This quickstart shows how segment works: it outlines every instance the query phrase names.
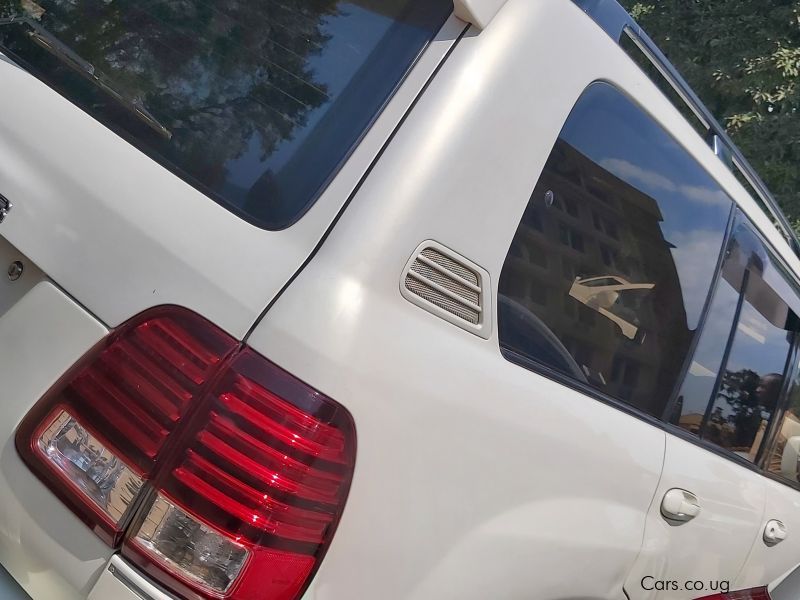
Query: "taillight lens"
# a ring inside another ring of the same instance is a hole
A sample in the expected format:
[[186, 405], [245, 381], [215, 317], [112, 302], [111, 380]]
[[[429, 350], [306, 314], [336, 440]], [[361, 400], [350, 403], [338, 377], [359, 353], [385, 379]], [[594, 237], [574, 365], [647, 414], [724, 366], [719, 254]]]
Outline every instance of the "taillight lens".
[[105, 540], [116, 546], [127, 531], [122, 553], [170, 590], [189, 598], [229, 598], [233, 600], [293, 600], [303, 591], [329, 544], [343, 508], [354, 468], [355, 434], [351, 416], [341, 406], [218, 330], [214, 325], [185, 310], [171, 307], [150, 311], [119, 329], [64, 377], [26, 417], [17, 434], [17, 447], [29, 466]]
[[36, 436], [36, 450], [46, 461], [55, 474], [74, 492], [81, 495], [92, 504], [89, 508], [95, 509], [103, 524], [112, 529], [119, 527], [133, 500], [139, 494], [143, 481], [142, 476], [138, 474], [93, 435], [83, 427], [81, 423], [66, 410], [59, 407], [46, 420], [41, 432]]
[[[182, 451], [174, 458], [159, 485], [160, 495], [144, 520], [126, 541], [123, 552], [147, 569], [147, 563], [160, 568], [149, 573], [176, 590], [227, 594], [236, 599], [295, 598], [333, 534], [348, 490], [354, 459], [352, 420], [343, 408], [247, 348], [233, 358], [213, 387], [201, 417], [189, 431]], [[168, 533], [176, 521], [182, 523], [178, 534]], [[180, 514], [168, 507], [180, 506]]]
[[159, 308], [140, 315], [113, 333], [63, 377], [23, 420], [16, 437], [18, 450], [33, 471], [109, 544], [118, 544], [142, 483], [150, 478], [170, 435], [193, 406], [202, 389], [218, 369], [224, 358], [236, 348], [237, 342], [194, 313], [176, 308]]
[[759, 587], [750, 589], [712, 595], [703, 597], [697, 600], [771, 600], [767, 587]]

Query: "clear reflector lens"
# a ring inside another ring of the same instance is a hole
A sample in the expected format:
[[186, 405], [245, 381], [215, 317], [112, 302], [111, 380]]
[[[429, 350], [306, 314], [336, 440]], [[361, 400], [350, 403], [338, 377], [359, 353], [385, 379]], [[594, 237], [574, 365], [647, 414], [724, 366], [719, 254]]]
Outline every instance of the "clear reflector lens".
[[60, 410], [41, 433], [37, 442], [38, 449], [59, 474], [104, 513], [109, 520], [116, 525], [121, 521], [130, 503], [141, 488], [142, 480], [132, 470], [85, 429], [77, 420], [64, 410]]
[[203, 524], [159, 494], [134, 539], [138, 545], [172, 572], [217, 593], [225, 593], [237, 577], [247, 558], [248, 552], [245, 548]]

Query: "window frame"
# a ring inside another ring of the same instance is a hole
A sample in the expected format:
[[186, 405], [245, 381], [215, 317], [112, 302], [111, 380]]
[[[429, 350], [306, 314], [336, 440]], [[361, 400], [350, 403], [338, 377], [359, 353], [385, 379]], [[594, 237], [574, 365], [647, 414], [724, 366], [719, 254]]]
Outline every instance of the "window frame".
[[[675, 383], [665, 410], [660, 417], [653, 416], [638, 408], [538, 361], [522, 355], [510, 347], [504, 345], [498, 335], [498, 349], [501, 356], [510, 363], [543, 377], [649, 424], [665, 432], [766, 477], [800, 491], [800, 482], [794, 482], [768, 470], [765, 464], [777, 438], [778, 424], [782, 422], [789, 398], [788, 392], [795, 377], [800, 377], [800, 331], [796, 332], [787, 357], [787, 365], [784, 370], [784, 378], [777, 404], [754, 460], [750, 460], [664, 420], [664, 415], [673, 408], [704, 331], [729, 244], [736, 228], [738, 214], [747, 223], [778, 268], [783, 272], [785, 282], [800, 298], [800, 275], [793, 270], [762, 229], [728, 191], [725, 185], [698, 162], [698, 166], [708, 174], [730, 198], [732, 203], [711, 283], [699, 317], [695, 333], [687, 351], [686, 357]], [[611, 82], [614, 88], [631, 99], [659, 125], [664, 126], [625, 90]], [[582, 89], [573, 102], [573, 108], [588, 88], [598, 82], [611, 83], [603, 79], [595, 79]], [[495, 288], [495, 320], [497, 320], [499, 290]], [[509, 242], [509, 247], [504, 256], [502, 269], [511, 246]], [[541, 176], [540, 172], [534, 183], [535, 187]], [[709, 398], [709, 405], [713, 404], [714, 395]]]
[[[795, 274], [762, 232], [743, 210], [734, 202], [732, 213], [724, 243], [725, 251], [718, 264], [712, 282], [712, 288], [698, 324], [698, 333], [694, 339], [679, 380], [682, 382], [694, 358], [696, 347], [700, 340], [720, 279], [728, 243], [732, 240], [739, 225], [743, 224], [753, 233], [775, 268], [780, 272], [785, 282], [800, 299], [800, 278]], [[788, 406], [790, 389], [795, 377], [800, 374], [800, 364], [796, 364], [800, 357], [800, 328], [793, 335], [782, 373], [783, 379], [775, 408], [770, 417], [765, 434], [753, 460], [746, 462], [755, 466], [764, 473], [771, 475], [800, 489], [800, 482], [793, 482], [769, 471], [767, 464], [778, 435], [779, 425]], [[722, 377], [722, 372], [729, 361], [745, 297], [744, 293], [740, 292], [740, 297], [723, 354], [723, 356], [713, 389], [706, 406], [706, 411], [703, 423], [705, 424], [709, 411], [713, 408]], [[681, 386], [677, 384], [661, 418], [667, 425], [686, 431], [678, 426], [668, 423], [667, 419], [675, 406]], [[718, 448], [731, 457], [741, 458], [735, 453], [691, 434], [697, 440]]]

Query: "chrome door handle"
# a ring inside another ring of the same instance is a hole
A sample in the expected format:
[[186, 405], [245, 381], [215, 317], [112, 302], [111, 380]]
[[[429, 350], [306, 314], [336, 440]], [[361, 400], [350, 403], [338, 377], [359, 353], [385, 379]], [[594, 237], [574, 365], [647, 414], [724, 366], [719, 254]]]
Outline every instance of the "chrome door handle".
[[661, 505], [661, 510], [662, 516], [669, 521], [678, 522], [684, 522], [689, 521], [699, 515], [701, 509], [696, 496], [692, 493], [682, 489], [674, 488], [667, 491], [664, 496]]
[[767, 522], [763, 534], [763, 541], [769, 546], [774, 546], [787, 538], [787, 528], [782, 522], [776, 519], [772, 519]]

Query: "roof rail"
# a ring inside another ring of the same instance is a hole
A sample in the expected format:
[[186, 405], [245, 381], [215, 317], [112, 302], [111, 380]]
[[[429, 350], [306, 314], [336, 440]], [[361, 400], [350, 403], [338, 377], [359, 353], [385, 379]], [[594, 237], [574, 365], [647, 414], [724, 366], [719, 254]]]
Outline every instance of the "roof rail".
[[796, 255], [800, 257], [800, 243], [786, 217], [765, 184], [706, 106], [702, 102], [676, 69], [652, 40], [621, 5], [615, 0], [572, 0], [579, 7], [617, 43], [621, 43], [625, 34], [636, 44], [707, 130], [706, 140], [720, 159], [731, 169], [736, 168], [758, 195], [761, 201]]

